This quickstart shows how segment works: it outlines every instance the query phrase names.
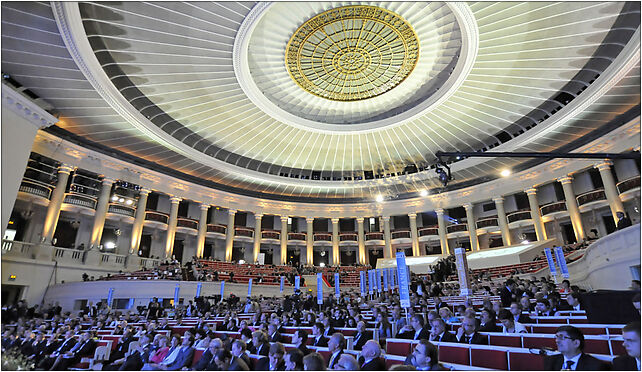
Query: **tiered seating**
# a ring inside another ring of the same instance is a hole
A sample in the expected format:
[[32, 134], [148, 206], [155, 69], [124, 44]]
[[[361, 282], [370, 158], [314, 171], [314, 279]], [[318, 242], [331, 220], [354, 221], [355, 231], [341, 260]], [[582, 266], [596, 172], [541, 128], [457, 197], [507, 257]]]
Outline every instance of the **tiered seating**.
[[[521, 274], [526, 274], [535, 273], [548, 266], [546, 260], [535, 260], [537, 261], [515, 264], [472, 270], [473, 275], [476, 276], [486, 273], [491, 279], [495, 279], [504, 277], [508, 277], [515, 274], [517, 272]], [[565, 257], [566, 257], [575, 252], [565, 252]], [[582, 257], [580, 256], [576, 258]]]
[[[255, 285], [259, 277], [262, 277], [262, 284], [267, 285], [280, 285], [280, 276], [294, 272], [294, 268], [286, 265], [280, 266], [265, 265], [243, 264], [239, 264], [228, 262], [200, 260], [197, 262], [203, 267], [198, 270], [206, 274], [212, 274], [218, 271], [218, 277], [221, 281], [230, 279], [230, 273], [234, 273], [234, 281], [241, 283], [248, 283], [251, 277]], [[288, 286], [294, 285], [286, 280], [285, 285]]]

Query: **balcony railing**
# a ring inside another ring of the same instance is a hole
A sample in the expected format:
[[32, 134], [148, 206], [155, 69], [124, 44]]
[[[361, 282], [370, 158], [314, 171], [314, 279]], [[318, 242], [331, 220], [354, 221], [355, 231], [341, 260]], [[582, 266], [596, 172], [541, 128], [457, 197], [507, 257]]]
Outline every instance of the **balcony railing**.
[[408, 230], [403, 230], [399, 231], [395, 231], [391, 232], [391, 238], [393, 239], [406, 238], [410, 238], [411, 236], [410, 231]]
[[606, 195], [604, 190], [602, 189], [599, 189], [591, 191], [579, 195], [576, 197], [578, 205], [580, 206], [593, 202], [604, 200], [606, 200]]
[[150, 221], [158, 222], [166, 224], [168, 224], [169, 216], [166, 214], [161, 212], [153, 211], [146, 211], [145, 214], [145, 220]]
[[49, 199], [51, 195], [52, 191], [52, 187], [44, 185], [40, 183], [25, 179], [23, 179], [19, 187], [19, 191]]
[[82, 251], [73, 249], [54, 247], [54, 255], [53, 253], [54, 260], [59, 259], [63, 259], [67, 261], [74, 261], [79, 263], [83, 263], [85, 254], [85, 251]]
[[314, 233], [313, 237], [314, 241], [330, 241], [332, 240], [332, 236], [331, 233]]
[[118, 204], [109, 204], [108, 209], [108, 213], [112, 213], [122, 215], [133, 217], [135, 216], [135, 213], [136, 209], [132, 207], [125, 206]]
[[81, 194], [70, 193], [65, 195], [63, 202], [69, 204], [75, 205], [91, 209], [96, 209], [97, 200], [92, 197]]
[[467, 224], [455, 224], [447, 226], [447, 232], [450, 233], [459, 232], [468, 231], [468, 229]]
[[555, 202], [548, 204], [545, 205], [541, 207], [540, 208], [541, 215], [545, 215], [557, 212], [567, 211], [566, 202], [564, 201], [558, 201], [560, 202]]
[[476, 222], [476, 226], [478, 229], [490, 227], [494, 227], [498, 226], [498, 218], [496, 217], [490, 217], [492, 218], [487, 218], [481, 219]]
[[621, 194], [633, 189], [638, 188], [640, 188], [640, 176], [637, 176], [620, 182], [616, 185], [619, 194]]
[[507, 219], [509, 223], [515, 222], [523, 220], [527, 220], [531, 219], [531, 217], [530, 210], [526, 210], [522, 211], [519, 211], [510, 213], [507, 215]]
[[126, 264], [126, 262], [127, 256], [123, 255], [114, 254], [108, 253], [102, 253], [101, 262], [102, 263], [100, 264], [121, 266]]
[[384, 240], [384, 234], [381, 232], [369, 232], [365, 233], [365, 239], [366, 241], [371, 240]]
[[304, 233], [288, 233], [288, 240], [292, 240], [305, 241], [306, 239], [306, 234]]
[[187, 228], [197, 230], [198, 228], [198, 221], [191, 219], [178, 217], [177, 220], [177, 227]]
[[208, 224], [207, 227], [207, 232], [218, 233], [222, 234], [226, 234], [226, 227], [222, 225], [214, 224]]
[[279, 231], [271, 230], [263, 230], [261, 233], [262, 240], [263, 239], [273, 239], [280, 240], [280, 233]]
[[252, 229], [243, 227], [235, 227], [235, 236], [249, 237], [253, 237], [253, 233], [254, 233]]
[[358, 234], [355, 232], [345, 232], [343, 233], [339, 233], [339, 240], [342, 241], [357, 241], [358, 239]]
[[425, 236], [439, 235], [438, 228], [436, 227], [429, 227], [425, 228], [422, 228], [418, 230], [418, 237]]
[[36, 244], [24, 242], [5, 239], [2, 242], [2, 254], [9, 253], [13, 255], [18, 255], [26, 257], [31, 256], [31, 254], [35, 254], [35, 249]]

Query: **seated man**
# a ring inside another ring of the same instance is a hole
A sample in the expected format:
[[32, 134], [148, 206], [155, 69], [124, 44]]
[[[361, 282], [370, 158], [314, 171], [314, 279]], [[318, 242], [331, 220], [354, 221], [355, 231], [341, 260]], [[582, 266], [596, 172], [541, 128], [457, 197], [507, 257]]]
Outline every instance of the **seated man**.
[[640, 358], [641, 354], [640, 335], [640, 321], [636, 321], [628, 324], [622, 329], [622, 335], [624, 340], [623, 345], [628, 355], [620, 356], [616, 357], [613, 361], [613, 370], [629, 371], [634, 370], [640, 370]]
[[51, 369], [54, 370], [66, 370], [80, 362], [83, 357], [93, 357], [96, 347], [96, 343], [91, 337], [91, 333], [87, 331], [82, 334], [80, 339], [74, 346], [74, 347], [67, 352], [58, 356]]
[[318, 346], [327, 347], [327, 340], [323, 335], [325, 328], [324, 326], [321, 322], [317, 322], [313, 325], [312, 330], [312, 334], [314, 338], [313, 345], [314, 346]]
[[372, 339], [372, 332], [366, 330], [366, 325], [364, 321], [359, 321], [356, 328], [358, 332], [354, 336], [354, 342], [353, 349], [359, 351], [357, 350], [361, 350], [363, 346], [368, 340]]
[[217, 352], [223, 349], [223, 344], [220, 338], [214, 338], [208, 346], [207, 350], [205, 350], [198, 361], [194, 364], [192, 369], [198, 371], [206, 370], [209, 365], [216, 365], [213, 359]]
[[302, 371], [304, 367], [303, 363], [304, 355], [298, 348], [294, 349], [290, 349], [284, 356], [285, 370], [288, 371]]
[[527, 333], [526, 327], [520, 323], [514, 321], [514, 317], [511, 312], [505, 309], [501, 309], [498, 318], [502, 324], [503, 329], [502, 330], [503, 333]]
[[183, 338], [181, 346], [176, 348], [164, 358], [162, 362], [158, 364], [154, 363], [147, 363], [141, 370], [179, 370], [185, 367], [190, 368], [193, 359], [194, 349], [192, 345], [195, 339], [190, 335]]
[[344, 335], [339, 332], [335, 332], [330, 338], [328, 342], [328, 348], [331, 354], [328, 361], [328, 369], [334, 369], [335, 365], [338, 361], [343, 351], [346, 346], [346, 341]]
[[553, 316], [554, 312], [550, 309], [550, 304], [548, 300], [546, 299], [538, 299], [535, 306], [535, 311], [538, 316]]
[[424, 371], [434, 371], [445, 370], [438, 362], [438, 349], [433, 344], [423, 338], [416, 346], [410, 356], [409, 363], [403, 363], [414, 366], [417, 370]]
[[[240, 359], [250, 368], [252, 367], [252, 362], [249, 356], [246, 352], [246, 345], [244, 341], [236, 339], [232, 344], [231, 350], [232, 352], [232, 359], [230, 363], [230, 368], [240, 368], [243, 366], [239, 363], [238, 367], [235, 360]], [[236, 369], [230, 369], [233, 370], [238, 370]]]
[[47, 356], [42, 359], [38, 367], [45, 370], [50, 370], [53, 365], [56, 361], [59, 356], [67, 352], [73, 348], [76, 344], [76, 340], [73, 336], [75, 331], [69, 330], [65, 334], [65, 338], [53, 352]]
[[380, 357], [381, 355], [381, 348], [378, 342], [372, 340], [368, 340], [364, 346], [361, 352], [359, 360], [361, 365], [360, 369], [364, 371], [381, 371], [386, 370], [385, 363]]
[[270, 345], [268, 357], [266, 358], [262, 358], [256, 363], [255, 370], [260, 371], [278, 371], [285, 370], [285, 364], [284, 360], [285, 350], [284, 345], [278, 342]]
[[515, 301], [511, 303], [510, 307], [510, 311], [513, 315], [514, 319], [514, 323], [515, 322], [523, 324], [528, 324], [535, 323], [527, 314], [523, 314], [523, 312], [522, 307], [520, 303]]
[[419, 313], [420, 314], [414, 314], [410, 319], [410, 325], [406, 325], [399, 331], [397, 337], [400, 338], [417, 340], [422, 339], [427, 339], [429, 336], [429, 331], [427, 327], [425, 327], [423, 315]]
[[308, 334], [306, 330], [302, 329], [297, 329], [294, 333], [292, 337], [292, 343], [302, 352], [304, 356], [310, 353], [311, 352], [306, 346], [308, 338]]
[[325, 365], [325, 361], [322, 355], [316, 352], [312, 352], [304, 357], [303, 359], [304, 371], [325, 371], [326, 369]]
[[435, 318], [431, 323], [432, 327], [429, 340], [435, 342], [457, 342], [457, 338], [451, 333], [446, 330], [446, 324], [443, 319], [439, 318]]
[[207, 370], [233, 371], [248, 371], [250, 370], [243, 360], [237, 358], [232, 366], [232, 360], [233, 356], [228, 350], [222, 349], [217, 352], [213, 359], [214, 359], [215, 366], [210, 365]]
[[573, 370], [584, 371], [607, 370], [607, 365], [594, 357], [587, 354], [583, 353], [584, 343], [584, 337], [582, 333], [578, 328], [571, 326], [561, 326], [557, 328], [555, 337], [557, 349], [560, 353], [552, 356], [547, 356], [544, 361], [544, 370]]
[[358, 361], [352, 355], [348, 354], [342, 354], [335, 366], [335, 370], [340, 370], [357, 371], [360, 369]]
[[463, 343], [483, 345], [488, 345], [488, 336], [480, 334], [477, 330], [478, 328], [478, 324], [476, 319], [471, 317], [463, 317], [461, 328], [460, 326], [458, 330], [456, 336], [458, 342]]
[[259, 330], [252, 333], [252, 343], [254, 347], [254, 354], [265, 356], [268, 356], [269, 350], [269, 346], [268, 337], [265, 332]]
[[502, 330], [496, 323], [496, 314], [492, 309], [482, 308], [480, 317], [481, 323], [478, 331], [483, 332], [498, 332]]
[[572, 292], [566, 296], [566, 301], [572, 311], [579, 311], [584, 310], [582, 305], [580, 303], [580, 296], [578, 292]]
[[145, 363], [148, 363], [151, 355], [155, 349], [151, 342], [151, 338], [149, 334], [144, 334], [139, 339], [139, 346], [133, 350], [131, 354], [121, 360], [117, 360], [110, 365], [103, 366], [103, 370], [123, 370], [130, 371], [141, 370]]

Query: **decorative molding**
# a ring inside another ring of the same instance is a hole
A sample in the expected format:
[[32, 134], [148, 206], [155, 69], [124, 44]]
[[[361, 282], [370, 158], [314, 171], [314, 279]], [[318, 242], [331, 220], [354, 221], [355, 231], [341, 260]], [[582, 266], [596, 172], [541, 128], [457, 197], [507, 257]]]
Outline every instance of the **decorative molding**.
[[57, 172], [59, 173], [68, 174], [75, 170], [76, 167], [70, 164], [64, 163], [62, 163], [58, 168]]
[[504, 198], [503, 196], [499, 196], [501, 197], [496, 197], [492, 199], [495, 204], [503, 204], [505, 199]]
[[171, 204], [179, 204], [182, 200], [182, 198], [177, 196], [171, 196], [170, 199], [169, 198]]
[[210, 207], [210, 205], [208, 204], [202, 203], [199, 205], [199, 209], [202, 211], [208, 211]]
[[115, 179], [107, 177], [106, 177], [104, 178], [103, 178], [102, 182], [101, 182], [103, 186], [111, 186], [115, 181]]
[[228, 216], [234, 216], [237, 212], [237, 210], [231, 209], [229, 209], [228, 212]]
[[573, 178], [570, 176], [565, 176], [557, 179], [557, 181], [561, 183], [563, 185], [568, 184], [572, 184], [572, 182]]
[[31, 124], [37, 130], [56, 124], [59, 120], [42, 108], [7, 84], [3, 82], [1, 90], [2, 102], [3, 109], [8, 109], [24, 119]]
[[535, 195], [536, 197], [537, 192], [536, 188], [532, 187], [531, 188], [525, 189], [524, 191], [528, 196]]
[[611, 167], [613, 164], [611, 161], [607, 160], [604, 161], [600, 163], [593, 166], [597, 169], [600, 171], [608, 171]]

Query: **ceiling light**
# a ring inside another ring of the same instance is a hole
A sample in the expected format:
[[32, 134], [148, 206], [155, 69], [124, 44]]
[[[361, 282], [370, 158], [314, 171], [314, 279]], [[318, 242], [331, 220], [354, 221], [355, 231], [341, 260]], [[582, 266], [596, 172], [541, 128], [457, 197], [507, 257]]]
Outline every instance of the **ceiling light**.
[[132, 203], [134, 202], [130, 199], [126, 200], [125, 204], [130, 205], [134, 204]]
[[118, 196], [114, 195], [113, 195], [111, 199], [113, 201], [117, 201], [118, 200]]
[[122, 203], [126, 200], [124, 198], [120, 198], [118, 201], [121, 203]]
[[379, 194], [380, 195], [377, 195], [375, 199], [377, 203], [378, 202], [382, 202], [384, 199], [383, 195]]
[[419, 193], [420, 195], [420, 196], [424, 197], [428, 195], [428, 191], [424, 189], [422, 189], [422, 191], [421, 189]]
[[115, 243], [110, 241], [111, 242], [106, 242], [104, 245], [105, 248], [108, 249], [112, 249], [116, 247]]
[[503, 177], [509, 177], [507, 176], [511, 175], [511, 171], [509, 169], [505, 169], [501, 171], [500, 175]]

